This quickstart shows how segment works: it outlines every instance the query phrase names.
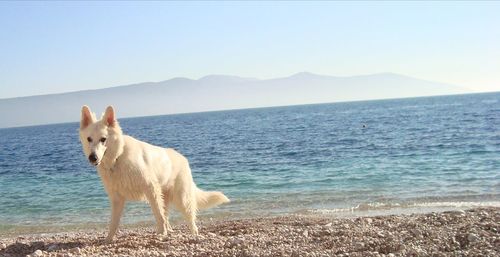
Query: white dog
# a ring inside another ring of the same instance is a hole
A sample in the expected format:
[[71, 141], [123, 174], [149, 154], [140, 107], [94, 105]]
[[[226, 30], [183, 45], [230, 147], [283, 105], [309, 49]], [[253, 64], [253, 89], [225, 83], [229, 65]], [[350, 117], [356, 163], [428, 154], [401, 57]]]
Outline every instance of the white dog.
[[193, 181], [189, 164], [186, 158], [174, 150], [157, 147], [122, 134], [122, 131], [116, 119], [114, 110], [110, 105], [106, 110], [101, 120], [97, 121], [94, 115], [87, 106], [83, 106], [81, 115], [80, 132], [80, 138], [84, 152], [90, 163], [96, 166], [111, 203], [112, 211], [107, 241], [111, 241], [116, 233], [126, 200], [147, 200], [151, 207], [157, 223], [158, 233], [163, 234], [172, 230], [168, 220], [168, 209], [171, 204], [181, 211], [189, 225], [193, 234], [197, 234], [198, 230], [195, 223], [198, 210], [229, 202], [228, 198], [221, 192], [206, 192], [199, 189]]

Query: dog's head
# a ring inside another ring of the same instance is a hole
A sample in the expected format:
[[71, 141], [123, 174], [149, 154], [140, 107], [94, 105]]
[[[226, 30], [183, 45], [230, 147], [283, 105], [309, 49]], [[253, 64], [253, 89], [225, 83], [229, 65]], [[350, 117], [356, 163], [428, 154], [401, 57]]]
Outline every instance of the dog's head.
[[107, 107], [104, 114], [101, 119], [102, 120], [97, 121], [95, 115], [90, 110], [89, 106], [83, 106], [81, 111], [80, 134], [80, 140], [82, 144], [83, 150], [90, 163], [95, 166], [99, 165], [107, 152], [108, 148], [113, 146], [114, 142], [118, 141], [122, 134], [121, 129], [116, 119], [114, 110], [112, 106]]

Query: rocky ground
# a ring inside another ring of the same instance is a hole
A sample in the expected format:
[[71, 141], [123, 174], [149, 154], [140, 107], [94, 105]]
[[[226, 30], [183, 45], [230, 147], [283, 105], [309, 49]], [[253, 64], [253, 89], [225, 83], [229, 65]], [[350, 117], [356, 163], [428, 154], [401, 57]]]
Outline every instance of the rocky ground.
[[439, 213], [350, 218], [334, 218], [303, 216], [291, 216], [255, 219], [248, 219], [200, 224], [200, 236], [191, 236], [185, 226], [174, 227], [174, 232], [162, 238], [154, 234], [153, 228], [143, 228], [123, 229], [113, 243], [107, 244], [103, 242], [106, 231], [90, 231], [37, 235], [30, 235], [0, 239], [0, 256], [180, 256], [500, 256], [500, 208], [483, 208], [464, 211], [455, 211]]

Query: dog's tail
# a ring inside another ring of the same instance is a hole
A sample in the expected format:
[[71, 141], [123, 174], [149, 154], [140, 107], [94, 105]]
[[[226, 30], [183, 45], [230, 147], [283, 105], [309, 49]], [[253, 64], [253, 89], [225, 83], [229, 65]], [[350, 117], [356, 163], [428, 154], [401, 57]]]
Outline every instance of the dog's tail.
[[213, 207], [218, 205], [221, 204], [230, 202], [230, 201], [222, 192], [214, 191], [204, 191], [198, 188], [196, 188], [196, 195], [197, 207], [199, 210]]

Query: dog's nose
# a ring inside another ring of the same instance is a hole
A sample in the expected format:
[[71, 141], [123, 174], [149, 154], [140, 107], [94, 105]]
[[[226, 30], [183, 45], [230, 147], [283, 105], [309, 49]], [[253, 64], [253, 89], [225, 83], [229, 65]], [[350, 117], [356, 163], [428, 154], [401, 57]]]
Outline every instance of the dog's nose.
[[88, 158], [91, 163], [95, 163], [97, 161], [97, 157], [95, 153], [91, 153]]

